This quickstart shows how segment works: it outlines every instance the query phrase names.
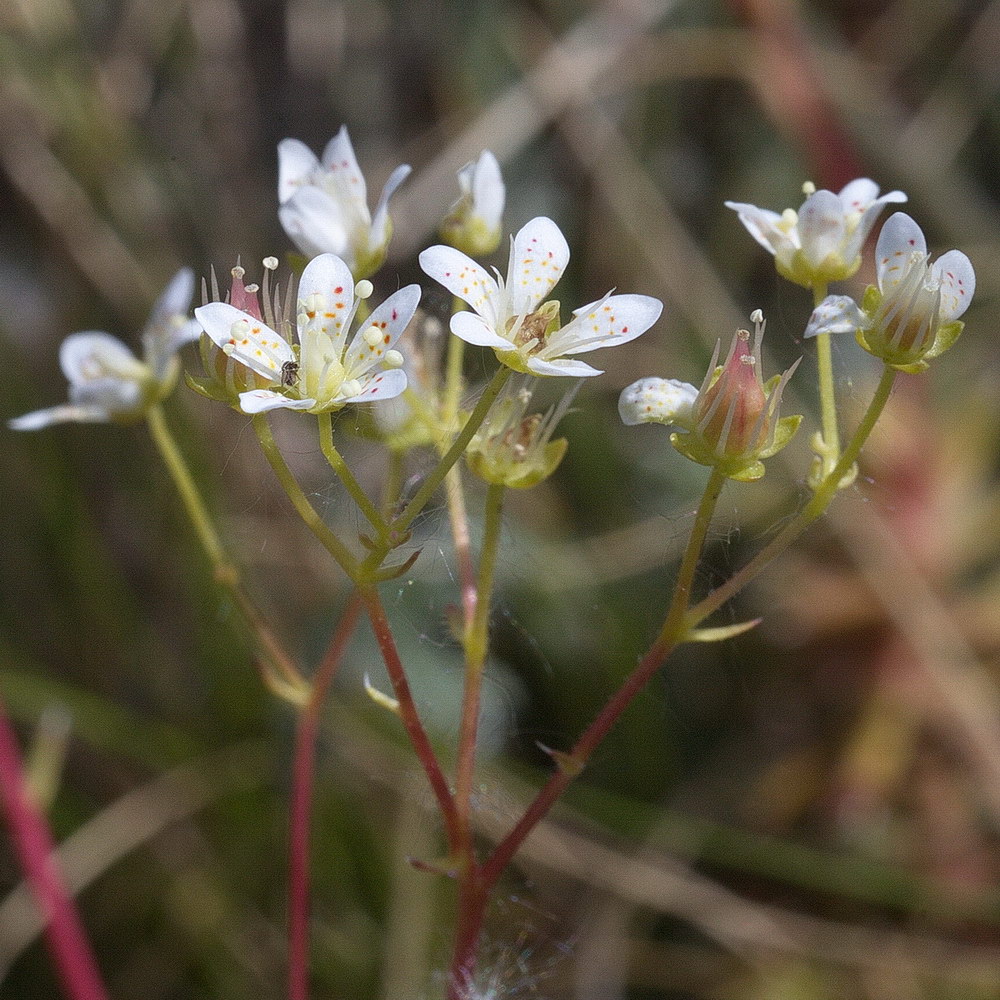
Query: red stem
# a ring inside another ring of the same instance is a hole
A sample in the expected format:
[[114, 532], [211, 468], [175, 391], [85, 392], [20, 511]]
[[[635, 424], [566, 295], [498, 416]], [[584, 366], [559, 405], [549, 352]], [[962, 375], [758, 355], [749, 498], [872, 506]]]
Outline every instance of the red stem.
[[454, 799], [418, 714], [381, 600], [375, 587], [365, 587], [360, 593], [373, 628], [399, 707], [400, 715], [414, 750], [426, 774], [438, 803], [445, 826], [450, 852], [456, 856], [460, 843], [460, 832]]
[[315, 769], [316, 746], [321, 709], [356, 625], [361, 609], [361, 598], [355, 593], [347, 606], [322, 662], [314, 675], [309, 701], [301, 710], [297, 725], [290, 809], [288, 915], [288, 1000], [308, 1000], [309, 941], [309, 871], [311, 810]]
[[657, 640], [651, 647], [628, 678], [609, 700], [578, 740], [568, 756], [556, 762], [560, 765], [540, 790], [520, 820], [489, 857], [482, 869], [482, 881], [485, 892], [492, 887], [534, 826], [545, 816], [553, 804], [587, 763], [592, 753], [605, 737], [634, 698], [645, 686], [673, 649], [673, 645], [664, 645]]
[[29, 794], [19, 749], [3, 705], [0, 700], [0, 795], [18, 860], [44, 919], [46, 943], [57, 969], [64, 993], [73, 1000], [107, 1000], [108, 995], [73, 901], [64, 886], [56, 863], [54, 842], [47, 822]]

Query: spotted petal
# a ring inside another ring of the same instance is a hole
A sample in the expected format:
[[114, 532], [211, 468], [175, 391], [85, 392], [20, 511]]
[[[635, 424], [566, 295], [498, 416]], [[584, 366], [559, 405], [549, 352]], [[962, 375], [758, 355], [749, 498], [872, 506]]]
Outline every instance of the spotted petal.
[[474, 309], [495, 332], [504, 327], [508, 318], [497, 282], [486, 270], [461, 251], [444, 245], [436, 245], [422, 251], [419, 256], [419, 263], [424, 272]]
[[622, 391], [619, 401], [619, 413], [623, 423], [630, 426], [642, 423], [654, 422], [669, 425], [688, 426], [699, 391], [695, 386], [678, 380], [647, 377], [635, 382]]
[[268, 379], [279, 383], [284, 363], [295, 361], [295, 356], [289, 344], [278, 334], [261, 321], [227, 303], [213, 302], [195, 309], [196, 318], [212, 341], [222, 350], [235, 360]]
[[958, 319], [966, 310], [971, 302], [975, 289], [975, 273], [970, 260], [965, 254], [957, 250], [951, 250], [942, 255], [932, 266], [931, 271], [934, 278], [939, 281], [941, 291], [940, 318], [944, 323]]
[[292, 138], [286, 138], [279, 143], [278, 148], [279, 171], [278, 190], [279, 204], [285, 204], [302, 186], [313, 182], [319, 167], [319, 161], [313, 152], [300, 140]]
[[512, 240], [506, 283], [513, 315], [525, 315], [533, 312], [546, 297], [558, 281], [566, 267], [570, 256], [568, 244], [558, 227], [550, 218], [536, 217], [525, 225]]
[[[298, 288], [299, 334], [301, 339], [306, 329], [317, 330], [330, 339], [338, 356], [342, 355], [354, 302], [354, 280], [348, 265], [335, 254], [323, 254], [314, 258], [304, 269]], [[320, 306], [313, 315], [306, 313], [307, 322], [303, 323], [301, 314], [304, 304], [311, 314], [313, 305]]]
[[368, 215], [366, 183], [358, 164], [346, 126], [342, 126], [336, 135], [327, 143], [322, 156], [322, 164], [326, 172], [324, 182], [335, 190], [338, 196], [348, 201], [357, 203], [355, 208], [367, 224], [370, 220]]
[[[412, 318], [420, 299], [421, 290], [419, 285], [411, 284], [395, 292], [375, 309], [367, 320], [361, 325], [345, 355], [344, 363], [348, 380], [357, 378], [359, 373], [367, 371], [384, 360], [385, 353], [393, 347]], [[382, 332], [381, 340], [371, 345], [365, 338], [365, 333], [374, 326]]]
[[547, 356], [571, 355], [595, 349], [623, 344], [636, 338], [648, 330], [660, 316], [663, 306], [659, 300], [648, 296], [632, 294], [609, 296], [574, 311], [575, 318], [551, 337], [542, 353]]
[[344, 400], [345, 403], [363, 403], [391, 399], [399, 395], [405, 391], [407, 384], [407, 377], [403, 369], [394, 369], [375, 373], [362, 382], [361, 392]]
[[876, 266], [878, 286], [883, 292], [897, 284], [905, 275], [910, 268], [911, 256], [915, 252], [926, 255], [926, 241], [923, 233], [918, 224], [905, 213], [897, 212], [890, 217], [883, 226], [876, 245]]

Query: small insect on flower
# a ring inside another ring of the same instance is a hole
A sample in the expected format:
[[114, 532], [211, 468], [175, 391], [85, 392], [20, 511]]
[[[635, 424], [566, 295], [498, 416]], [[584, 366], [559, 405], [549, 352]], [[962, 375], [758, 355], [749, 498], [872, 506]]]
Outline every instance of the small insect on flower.
[[281, 367], [280, 378], [280, 382], [282, 386], [289, 387], [294, 386], [297, 380], [299, 369], [299, 363], [295, 361], [285, 361]]

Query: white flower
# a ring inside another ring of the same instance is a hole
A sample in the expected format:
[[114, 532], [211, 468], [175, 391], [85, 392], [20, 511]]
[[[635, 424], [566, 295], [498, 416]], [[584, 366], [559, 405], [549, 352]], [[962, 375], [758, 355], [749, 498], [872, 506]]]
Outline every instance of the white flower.
[[302, 141], [288, 138], [279, 143], [279, 218], [286, 233], [304, 255], [311, 257], [324, 253], [332, 253], [342, 258], [356, 277], [364, 277], [374, 272], [382, 263], [391, 234], [391, 221], [388, 214], [388, 200], [411, 171], [410, 165], [400, 165], [393, 171], [384, 187], [373, 215], [369, 213], [365, 180], [359, 168], [345, 125], [327, 144], [320, 161]]
[[501, 222], [505, 201], [505, 188], [498, 162], [491, 151], [482, 151], [479, 160], [466, 164], [457, 173], [461, 196], [451, 207], [441, 229], [441, 236], [447, 243], [472, 256], [488, 255], [497, 249], [501, 236]]
[[345, 262], [331, 253], [314, 258], [305, 269], [298, 285], [296, 318], [298, 343], [297, 350], [283, 336], [252, 315], [223, 302], [208, 303], [194, 311], [211, 340], [226, 354], [269, 382], [275, 388], [247, 390], [239, 395], [241, 409], [248, 414], [283, 408], [321, 413], [341, 409], [345, 404], [391, 398], [403, 392], [407, 382], [401, 354], [392, 348], [413, 315], [420, 298], [420, 287], [414, 283], [394, 293], [372, 312], [348, 345], [347, 337], [360, 301], [372, 292], [370, 281], [355, 282]]
[[602, 372], [567, 356], [625, 343], [641, 335], [658, 319], [663, 307], [658, 299], [640, 295], [608, 295], [575, 311], [572, 321], [560, 328], [558, 302], [541, 303], [560, 278], [569, 260], [569, 247], [557, 226], [549, 218], [539, 217], [530, 222], [512, 239], [507, 278], [494, 277], [460, 250], [440, 245], [423, 250], [419, 259], [424, 271], [473, 308], [451, 316], [451, 331], [467, 343], [493, 348], [500, 362], [519, 372], [547, 376], [596, 376]]
[[105, 332], [87, 331], [71, 334], [60, 346], [60, 366], [69, 383], [69, 403], [29, 413], [8, 422], [14, 430], [35, 430], [58, 422], [131, 422], [142, 418], [149, 407], [167, 395], [173, 387], [178, 369], [176, 354], [186, 343], [197, 339], [201, 327], [186, 315], [194, 289], [193, 272], [183, 269], [175, 275], [153, 307], [142, 336], [144, 359], [140, 361], [123, 342]]
[[885, 204], [906, 202], [907, 197], [902, 191], [893, 191], [881, 196], [877, 185], [866, 177], [849, 182], [837, 195], [827, 190], [816, 191], [810, 183], [802, 188], [808, 196], [798, 212], [790, 208], [780, 214], [745, 203], [725, 202], [725, 206], [736, 211], [741, 221], [757, 242], [774, 255], [777, 270], [783, 277], [806, 287], [846, 279], [855, 273], [860, 265], [862, 247], [879, 213]]
[[869, 286], [861, 308], [848, 296], [829, 296], [813, 311], [805, 335], [809, 337], [824, 333], [856, 332], [857, 338], [864, 348], [890, 365], [906, 369], [923, 370], [926, 361], [938, 356], [955, 342], [964, 325], [959, 320], [969, 306], [975, 290], [975, 272], [967, 256], [958, 250], [950, 250], [931, 265], [924, 235], [915, 221], [904, 213], [895, 213], [883, 227], [876, 246], [876, 268], [877, 286]]

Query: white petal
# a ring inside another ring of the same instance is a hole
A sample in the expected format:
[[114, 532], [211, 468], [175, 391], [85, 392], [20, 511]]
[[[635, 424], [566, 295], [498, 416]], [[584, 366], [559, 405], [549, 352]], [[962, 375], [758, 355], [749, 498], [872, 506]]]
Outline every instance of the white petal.
[[317, 403], [312, 399], [294, 399], [269, 390], [260, 389], [240, 393], [240, 405], [243, 412], [250, 414], [261, 413], [280, 408], [286, 408], [296, 410], [307, 410]]
[[388, 203], [392, 195], [409, 175], [413, 169], [408, 165], [403, 163], [395, 169], [387, 180], [373, 214], [370, 232], [370, 249], [375, 250], [387, 243], [390, 235], [389, 228]]
[[138, 378], [145, 374], [146, 369], [127, 346], [118, 339], [103, 331], [83, 331], [69, 335], [60, 345], [59, 362], [63, 373], [71, 385], [112, 376], [123, 378]]
[[313, 182], [319, 168], [319, 161], [313, 152], [298, 139], [286, 138], [278, 144], [278, 167], [279, 171], [278, 190], [279, 204], [283, 204], [302, 186]]
[[975, 289], [975, 273], [970, 260], [965, 254], [957, 250], [952, 250], [942, 255], [932, 266], [931, 270], [934, 277], [940, 282], [941, 292], [940, 319], [946, 323], [958, 318], [965, 312], [971, 302]]
[[312, 257], [322, 253], [333, 253], [344, 256], [352, 254], [349, 235], [341, 207], [331, 195], [318, 187], [306, 186], [298, 189], [279, 209], [279, 219], [286, 233], [304, 255]]
[[72, 405], [102, 412], [110, 415], [138, 415], [143, 401], [143, 387], [139, 381], [110, 376], [71, 383], [69, 387], [69, 398]]
[[261, 321], [227, 303], [213, 302], [195, 309], [196, 318], [212, 341], [222, 350], [234, 359], [259, 374], [276, 382], [280, 380], [282, 367], [287, 362], [294, 361], [295, 357], [290, 345], [278, 334]]
[[926, 241], [921, 229], [913, 219], [904, 213], [896, 212], [886, 221], [881, 230], [876, 246], [876, 266], [878, 286], [883, 291], [899, 282], [909, 269], [914, 252], [926, 255]]
[[844, 295], [833, 295], [826, 298], [814, 309], [806, 328], [804, 335], [807, 339], [823, 333], [830, 334], [854, 332], [864, 325], [865, 317], [853, 299]]
[[[364, 322], [360, 324], [344, 359], [347, 380], [354, 379], [383, 361], [386, 352], [392, 348], [413, 316], [420, 299], [421, 290], [419, 285], [413, 284], [397, 291], [378, 306]], [[373, 325], [382, 331], [382, 340], [370, 345], [363, 336]]]
[[807, 199], [798, 214], [798, 232], [803, 256], [812, 266], [819, 266], [829, 255], [842, 254], [846, 238], [846, 220], [842, 203], [838, 196], [827, 190], [818, 190]]
[[398, 396], [405, 391], [407, 384], [407, 377], [403, 369], [395, 369], [376, 373], [363, 382], [361, 392], [342, 401], [348, 403], [359, 403], [390, 399]]
[[546, 298], [561, 276], [567, 265], [570, 254], [567, 242], [556, 224], [546, 217], [537, 217], [529, 222], [517, 233], [512, 242], [506, 284], [513, 315], [530, 314]]
[[471, 191], [473, 202], [473, 212], [482, 219], [488, 230], [495, 231], [499, 229], [505, 202], [505, 188], [499, 164], [491, 150], [484, 150], [474, 165], [471, 180]]
[[526, 366], [535, 375], [545, 376], [588, 377], [604, 374], [602, 370], [598, 370], [583, 362], [576, 359], [563, 358], [546, 361], [535, 356], [527, 359]]
[[[306, 328], [318, 330], [331, 339], [335, 352], [339, 355], [343, 349], [354, 304], [354, 278], [346, 262], [334, 254], [323, 254], [311, 260], [304, 270], [299, 283], [297, 295], [297, 310], [299, 314], [299, 336], [301, 341]], [[304, 304], [311, 306], [315, 297], [319, 297], [315, 304], [322, 307], [305, 325], [301, 321], [301, 311]]]
[[642, 295], [627, 294], [623, 295], [610, 295], [575, 311], [576, 318], [551, 337], [542, 354], [568, 355], [625, 343], [636, 338], [648, 330], [657, 321], [664, 305], [657, 299]]
[[168, 321], [177, 314], [186, 314], [190, 307], [195, 288], [195, 281], [193, 271], [189, 268], [181, 268], [172, 278], [152, 308], [148, 323], [149, 328], [159, 327], [163, 322]]
[[452, 316], [450, 323], [451, 332], [466, 342], [474, 345], [509, 351], [514, 349], [514, 344], [509, 340], [500, 336], [479, 316], [471, 312], [463, 311]]
[[689, 421], [699, 392], [696, 386], [678, 380], [647, 377], [635, 382], [622, 391], [619, 401], [619, 411], [622, 421], [627, 425], [654, 422], [670, 425], [675, 424], [686, 425]]
[[146, 361], [157, 379], [164, 378], [173, 357], [185, 344], [197, 339], [201, 331], [201, 326], [187, 316], [194, 290], [194, 274], [189, 268], [183, 268], [173, 277], [162, 294], [154, 305], [142, 337]]
[[853, 212], [862, 213], [878, 198], [879, 186], [869, 178], [859, 178], [850, 182], [841, 189], [838, 195], [845, 210]]
[[501, 295], [496, 280], [483, 268], [465, 254], [454, 248], [442, 245], [436, 245], [422, 251], [419, 256], [419, 263], [424, 272], [444, 286], [448, 291], [468, 304], [487, 321], [493, 329], [504, 326], [507, 318], [501, 302]]
[[367, 204], [367, 194], [366, 183], [357, 161], [346, 125], [327, 143], [322, 156], [322, 164], [325, 171], [323, 183], [333, 190], [367, 226], [370, 222]]
[[30, 431], [40, 429], [61, 422], [99, 423], [109, 422], [110, 417], [108, 412], [98, 407], [64, 404], [39, 410], [8, 420], [7, 425], [11, 430]]
[[845, 259], [852, 258], [860, 254], [864, 244], [877, 218], [886, 204], [906, 202], [908, 197], [901, 191], [892, 191], [874, 200], [864, 208], [853, 232], [849, 238], [844, 255]]
[[778, 213], [749, 204], [726, 201], [724, 206], [737, 212], [739, 219], [750, 234], [760, 245], [773, 254], [782, 253], [788, 257], [796, 250], [798, 245], [792, 235], [778, 224], [783, 224], [783, 217]]

